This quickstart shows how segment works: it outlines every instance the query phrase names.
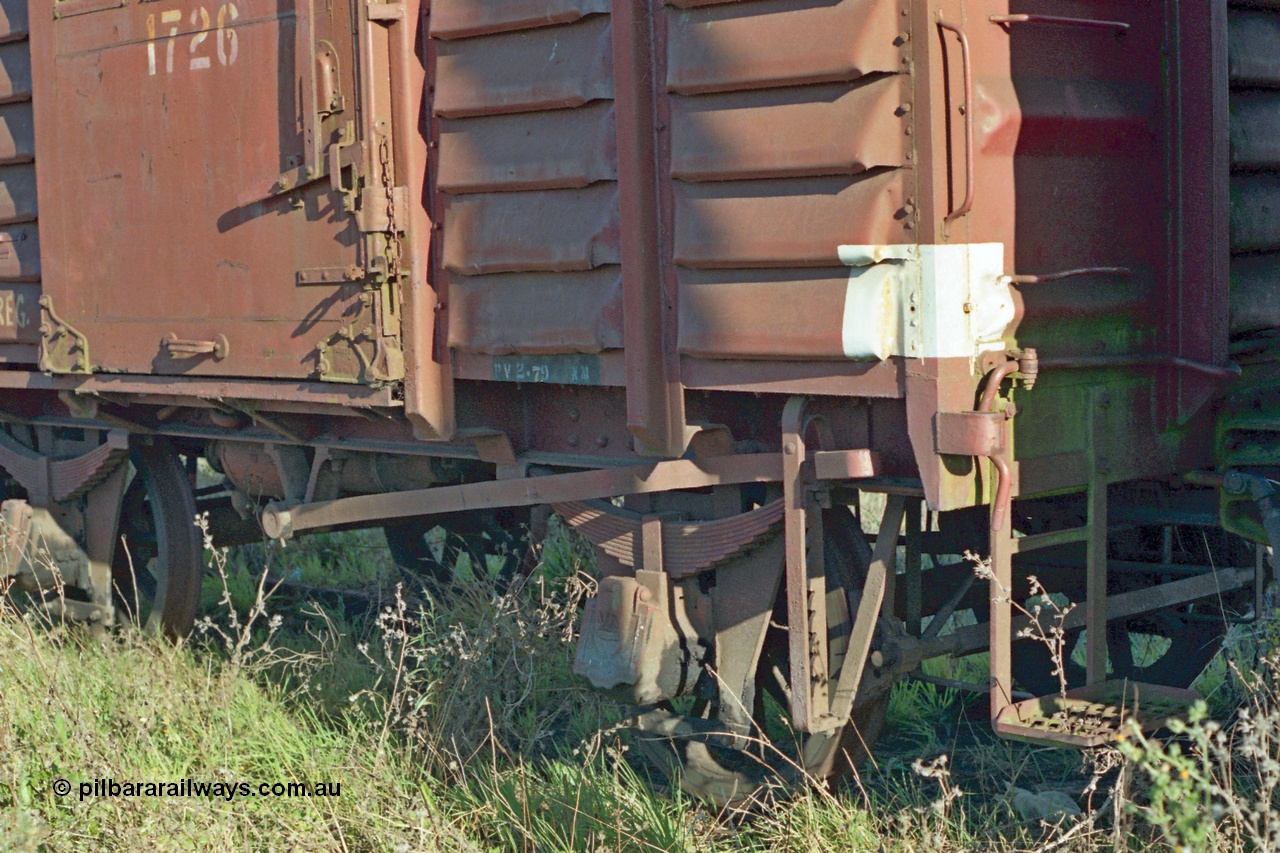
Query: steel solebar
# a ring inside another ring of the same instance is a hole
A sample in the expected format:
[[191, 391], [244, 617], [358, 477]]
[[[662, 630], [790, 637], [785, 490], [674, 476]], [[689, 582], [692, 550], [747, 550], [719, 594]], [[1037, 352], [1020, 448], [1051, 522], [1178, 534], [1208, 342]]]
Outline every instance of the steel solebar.
[[285, 539], [299, 531], [348, 524], [480, 509], [523, 506], [755, 482], [779, 482], [782, 478], [782, 454], [756, 454], [715, 457], [705, 460], [676, 460], [656, 461], [630, 467], [548, 475], [524, 479], [500, 480], [373, 495], [365, 495], [294, 506], [272, 502], [263, 510], [261, 521], [264, 532], [272, 539]]

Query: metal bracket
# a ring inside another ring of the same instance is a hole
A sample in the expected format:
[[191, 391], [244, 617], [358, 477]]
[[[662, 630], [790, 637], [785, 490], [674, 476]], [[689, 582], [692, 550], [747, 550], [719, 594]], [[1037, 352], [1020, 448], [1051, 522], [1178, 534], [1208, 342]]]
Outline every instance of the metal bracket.
[[[343, 197], [343, 210], [348, 213], [353, 213], [356, 209], [356, 201], [361, 180], [350, 158], [344, 158], [343, 150], [356, 147], [355, 122], [349, 119], [341, 129], [338, 140], [332, 143], [327, 150], [328, 173], [330, 181], [330, 187], [333, 192], [341, 193]], [[350, 187], [343, 185], [342, 174], [344, 165], [351, 165], [353, 173]]]
[[[380, 335], [372, 322], [357, 330], [354, 323], [340, 329], [328, 338], [316, 344], [318, 378], [322, 381], [377, 386], [402, 379], [404, 375], [404, 359], [397, 340]], [[365, 349], [372, 348], [372, 354]]]
[[54, 309], [52, 297], [46, 293], [38, 299], [42, 312], [42, 322], [40, 326], [39, 365], [40, 370], [47, 373], [92, 374], [89, 352], [89, 343], [87, 337], [60, 317]]
[[[828, 703], [826, 583], [823, 558], [821, 517], [815, 510], [813, 497], [807, 488], [804, 466], [806, 456], [804, 415], [808, 400], [802, 396], [793, 396], [786, 402], [782, 418], [782, 456], [784, 500], [785, 572], [792, 693], [790, 710], [794, 725], [799, 731], [812, 732], [816, 722], [827, 715]], [[811, 537], [818, 543], [816, 548], [810, 548]]]

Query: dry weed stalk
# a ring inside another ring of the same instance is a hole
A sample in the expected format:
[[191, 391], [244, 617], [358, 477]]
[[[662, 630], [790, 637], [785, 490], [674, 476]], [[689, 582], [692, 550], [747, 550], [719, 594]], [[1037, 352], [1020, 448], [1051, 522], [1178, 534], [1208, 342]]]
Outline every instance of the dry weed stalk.
[[[1067, 689], [1066, 662], [1067, 658], [1065, 620], [1076, 607], [1074, 601], [1059, 605], [1035, 575], [1028, 575], [1031, 595], [1029, 607], [1013, 597], [1011, 590], [1003, 586], [996, 577], [991, 565], [991, 559], [982, 557], [969, 551], [965, 551], [964, 558], [974, 563], [974, 572], [978, 578], [996, 586], [999, 594], [995, 600], [1009, 602], [1014, 609], [1028, 618], [1030, 624], [1015, 634], [1015, 639], [1028, 639], [1044, 644], [1050, 653], [1054, 675], [1059, 683], [1059, 695], [1065, 699]], [[1047, 614], [1053, 618], [1047, 628], [1040, 618]]]

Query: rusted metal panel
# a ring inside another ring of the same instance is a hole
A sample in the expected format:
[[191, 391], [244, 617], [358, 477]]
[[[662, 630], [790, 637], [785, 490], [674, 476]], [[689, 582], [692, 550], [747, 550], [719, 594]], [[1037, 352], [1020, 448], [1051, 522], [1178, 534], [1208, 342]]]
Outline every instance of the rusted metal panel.
[[847, 80], [877, 72], [896, 72], [904, 65], [896, 43], [903, 28], [897, 2], [890, 0], [842, 0], [832, 3], [796, 3], [791, 0], [764, 0], [760, 2], [724, 4], [702, 8], [668, 10], [667, 87], [675, 92], [692, 93]]
[[1231, 99], [1230, 140], [1232, 165], [1241, 168], [1274, 168], [1280, 166], [1280, 92], [1260, 91], [1234, 93]]
[[504, 115], [445, 120], [440, 123], [438, 189], [453, 194], [495, 191], [584, 187], [594, 182], [616, 179], [615, 117], [612, 102], [602, 101], [577, 109], [555, 110], [533, 114]]
[[[393, 249], [378, 225], [377, 199], [394, 179], [394, 153], [376, 145], [374, 122], [384, 143], [392, 126], [388, 44], [397, 22], [371, 23], [360, 4], [339, 0], [329, 14], [308, 4], [282, 6], [268, 0], [231, 0], [218, 6], [106, 5], [54, 18], [46, 4], [33, 12], [36, 98], [51, 105], [39, 113], [41, 234], [46, 256], [44, 290], [67, 323], [84, 332], [95, 370], [373, 381], [376, 374], [399, 379], [397, 311], [382, 311], [396, 297], [388, 291], [360, 300]], [[169, 336], [197, 342], [225, 339], [230, 347], [178, 357], [162, 342]], [[334, 284], [299, 287], [299, 270], [329, 270]], [[360, 353], [379, 362], [367, 371], [360, 367]]]
[[609, 181], [583, 189], [470, 195], [455, 199], [444, 214], [444, 267], [451, 271], [471, 275], [500, 272], [585, 270], [620, 262], [617, 186]]
[[31, 162], [35, 156], [34, 126], [31, 103], [12, 103], [0, 106], [0, 165]]
[[36, 172], [34, 164], [19, 164], [21, 165], [0, 166], [0, 224], [10, 224], [35, 220], [38, 208], [37, 201]]
[[781, 270], [710, 272], [688, 270], [680, 273], [679, 318], [679, 344], [681, 353], [694, 356], [728, 358], [841, 359], [845, 356], [842, 343], [844, 304], [848, 283], [848, 270], [817, 270], [803, 274]]
[[437, 48], [436, 85], [432, 106], [437, 116], [454, 117], [570, 107], [613, 97], [611, 38], [608, 16], [594, 16], [574, 24], [456, 41], [440, 41]]
[[449, 346], [463, 351], [493, 354], [522, 353], [594, 353], [622, 347], [622, 304], [620, 273], [618, 266], [609, 266], [590, 271], [571, 273], [526, 273], [467, 277], [459, 276], [451, 279]]
[[840, 263], [836, 249], [843, 244], [872, 245], [912, 242], [907, 211], [903, 208], [908, 196], [903, 171], [896, 170], [852, 180], [844, 178], [809, 178], [790, 181], [741, 181], [710, 184], [678, 184], [674, 187], [676, 232], [674, 247], [674, 262], [687, 267], [831, 266]]
[[0, 230], [0, 282], [34, 282], [41, 280], [41, 259], [39, 233], [34, 223], [18, 225]]
[[13, 41], [27, 38], [28, 33], [28, 0], [0, 0], [0, 41]]
[[29, 100], [31, 96], [31, 73], [29, 45], [23, 41], [0, 44], [0, 103]]
[[708, 359], [685, 356], [681, 361], [681, 374], [684, 385], [688, 388], [768, 394], [844, 395], [869, 398], [900, 398], [904, 396], [904, 360], [898, 358], [882, 362], [812, 361], [727, 359], [723, 358]]
[[777, 89], [691, 97], [679, 96], [671, 98], [672, 130], [671, 176], [687, 181], [852, 174], [883, 166], [902, 167], [910, 156], [902, 117], [910, 108], [910, 97], [903, 77], [895, 75], [853, 87], [845, 85]]
[[1087, 80], [1029, 79], [1016, 84], [1020, 112], [1001, 114], [1006, 127], [991, 133], [989, 144], [1007, 145], [1009, 139], [1016, 138], [1016, 152], [1022, 156], [1051, 156], [1069, 153], [1073, 156], [1138, 156], [1156, 151], [1159, 144], [1159, 107], [1155, 92], [1147, 85], [1115, 80]]
[[[616, 382], [615, 361], [600, 356], [622, 344], [621, 249], [616, 118], [613, 101], [612, 32], [607, 5], [590, 1], [575, 3], [454, 4], [443, 7], [447, 21], [435, 20], [429, 54], [435, 56], [432, 134], [440, 141], [434, 165], [435, 217], [441, 228], [435, 262], [447, 301], [445, 323], [455, 376], [537, 382]], [[564, 360], [592, 358], [593, 367]], [[521, 358], [542, 359], [536, 363], [506, 363]], [[600, 365], [613, 364], [606, 379]]]
[[430, 36], [439, 39], [452, 39], [575, 22], [590, 15], [609, 12], [609, 0], [436, 0], [431, 7]]

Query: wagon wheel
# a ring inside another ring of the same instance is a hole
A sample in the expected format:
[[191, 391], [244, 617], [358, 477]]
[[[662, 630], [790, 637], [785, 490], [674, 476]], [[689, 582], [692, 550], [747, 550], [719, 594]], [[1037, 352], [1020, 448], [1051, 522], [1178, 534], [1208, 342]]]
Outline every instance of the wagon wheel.
[[[1232, 612], [1241, 593], [1237, 591], [1224, 596], [1221, 602], [1214, 598], [1179, 605], [1108, 623], [1108, 679], [1119, 679], [1187, 689], [1222, 647], [1229, 625], [1224, 615]], [[1013, 675], [1023, 688], [1037, 695], [1056, 694], [1060, 688], [1049, 649], [1043, 643], [1023, 640], [1014, 644]], [[1085, 631], [1081, 628], [1066, 632], [1064, 640], [1067, 688], [1083, 686], [1086, 681], [1085, 666], [1069, 657]], [[1109, 594], [1114, 595], [1144, 588], [1132, 575], [1112, 574], [1109, 578]], [[1084, 596], [1083, 576], [1075, 571], [1064, 590], [1073, 601], [1081, 602]], [[1210, 561], [1218, 565], [1229, 564], [1226, 554], [1201, 554], [1200, 562]], [[1112, 541], [1112, 559], [1128, 556]], [[1194, 528], [1177, 528], [1185, 534]], [[1044, 620], [1047, 628], [1052, 620]]]
[[130, 458], [134, 473], [124, 495], [119, 537], [112, 565], [112, 578], [118, 612], [150, 633], [162, 633], [175, 639], [190, 633], [200, 601], [202, 570], [202, 547], [195, 523], [196, 509], [192, 487], [176, 450], [166, 440], [155, 438], [150, 445], [133, 447]]
[[[676, 733], [664, 739], [645, 733], [637, 740], [643, 752], [661, 768], [679, 772], [681, 788], [697, 797], [721, 805], [735, 805], [757, 799], [768, 791], [798, 787], [811, 782], [838, 779], [867, 759], [885, 724], [889, 698], [887, 691], [854, 709], [850, 721], [830, 734], [805, 734], [792, 731], [787, 716], [789, 684], [789, 656], [785, 597], [780, 593], [756, 671], [755, 741], [762, 732], [775, 742], [738, 751]], [[824, 559], [827, 587], [829, 672], [840, 672], [872, 552], [851, 515], [844, 507], [824, 512]]]
[[[504, 560], [498, 575], [498, 586], [505, 586], [520, 567], [522, 550], [518, 532], [528, 521], [528, 509], [498, 511], [474, 511], [398, 520], [384, 524], [383, 530], [391, 556], [396, 565], [412, 576], [421, 579], [433, 593], [443, 591], [454, 583], [454, 557], [459, 553], [466, 553], [473, 567], [486, 567], [488, 555], [502, 555]], [[426, 535], [438, 526], [447, 532], [443, 552], [439, 557], [426, 540]]]

